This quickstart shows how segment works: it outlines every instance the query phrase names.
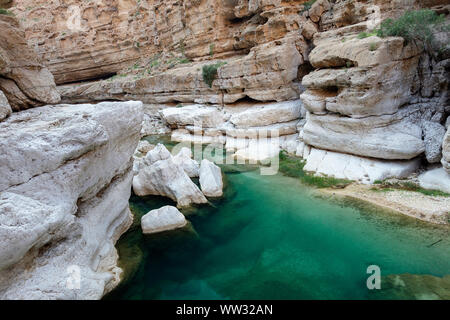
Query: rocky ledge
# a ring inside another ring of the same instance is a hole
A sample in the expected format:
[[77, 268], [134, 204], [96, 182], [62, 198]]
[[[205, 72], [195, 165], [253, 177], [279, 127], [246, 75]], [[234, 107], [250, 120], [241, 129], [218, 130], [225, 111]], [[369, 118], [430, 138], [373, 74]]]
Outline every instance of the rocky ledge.
[[133, 155], [139, 140], [143, 115], [141, 102], [107, 102], [94, 105], [67, 105], [47, 106], [14, 113], [0, 124], [0, 227], [0, 299], [99, 299], [118, 284], [121, 270], [117, 265], [117, 254], [114, 244], [121, 234], [127, 230], [133, 220], [127, 203], [131, 193]]

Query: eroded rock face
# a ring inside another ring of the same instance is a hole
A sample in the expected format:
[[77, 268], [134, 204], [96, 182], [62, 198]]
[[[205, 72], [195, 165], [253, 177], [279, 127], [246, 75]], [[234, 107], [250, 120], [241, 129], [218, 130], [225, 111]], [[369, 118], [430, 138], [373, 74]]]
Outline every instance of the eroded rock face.
[[441, 161], [446, 171], [450, 174], [450, 128], [445, 135], [442, 147], [443, 152], [442, 153], [443, 156]]
[[153, 210], [149, 212], [141, 218], [141, 224], [142, 230], [144, 234], [151, 234], [175, 229], [183, 227], [188, 223], [184, 216], [176, 207], [170, 206], [166, 206], [159, 209]]
[[10, 106], [8, 101], [5, 95], [4, 95], [2, 91], [0, 91], [0, 121], [1, 121], [8, 117], [12, 112], [11, 106]]
[[36, 54], [28, 45], [25, 38], [25, 34], [14, 17], [6, 15], [0, 15], [0, 27], [2, 31], [0, 34], [0, 89], [6, 95], [13, 110], [17, 111], [46, 104], [55, 104], [60, 102], [60, 96], [56, 88], [53, 76], [43, 64]]
[[[140, 102], [104, 103], [96, 105], [75, 105], [47, 106], [12, 114], [9, 118], [0, 123], [0, 170], [2, 178], [0, 184], [0, 298], [5, 299], [99, 299], [118, 284], [121, 271], [117, 266], [117, 255], [114, 244], [121, 234], [127, 230], [132, 220], [128, 205], [132, 176], [132, 156], [139, 140], [139, 133], [143, 115]], [[79, 290], [72, 290], [66, 281], [72, 272], [80, 272], [81, 281]]]
[[447, 173], [444, 168], [435, 168], [424, 173], [419, 176], [419, 182], [421, 187], [425, 189], [438, 190], [450, 194], [450, 174]]
[[407, 177], [418, 169], [420, 165], [420, 160], [416, 159], [405, 161], [390, 161], [365, 158], [342, 153], [323, 150], [312, 148], [306, 159], [305, 171], [313, 173], [320, 176], [328, 176], [340, 179], [354, 180], [363, 183], [368, 184], [394, 177], [399, 178], [403, 178]]
[[380, 38], [376, 36], [358, 37], [359, 32], [373, 30], [377, 26], [376, 14], [379, 22], [384, 18], [397, 17], [407, 9], [416, 9], [443, 4], [438, 1], [430, 1], [426, 3], [411, 1], [401, 6], [387, 1], [367, 1], [341, 1], [332, 4], [330, 10], [324, 9], [328, 4], [317, 4], [315, 10], [321, 14], [319, 25], [322, 31], [314, 35], [314, 47], [309, 56], [309, 61], [316, 70], [303, 77], [302, 84], [308, 89], [299, 96], [308, 112], [306, 123], [300, 133], [299, 139], [307, 145], [322, 149], [370, 158], [385, 160], [411, 160], [424, 154], [429, 163], [439, 162], [441, 158], [441, 145], [447, 109], [448, 70], [445, 54], [433, 59], [426, 55], [420, 47], [396, 37]]
[[[273, 0], [265, 1], [218, 1], [214, 0], [188, 1], [176, 0], [172, 1], [150, 0], [73, 1], [63, 4], [59, 1], [27, 0], [15, 2], [13, 11], [23, 23], [28, 41], [34, 45], [59, 84], [108, 76], [116, 73], [133, 64], [140, 58], [155, 55], [162, 51], [180, 53], [195, 61], [233, 57], [244, 57], [241, 61], [231, 62], [228, 71], [223, 71], [222, 89], [231, 91], [227, 98], [264, 95], [271, 100], [275, 97], [280, 101], [287, 98], [292, 98], [296, 91], [289, 78], [296, 77], [296, 69], [302, 61], [301, 55], [296, 48], [296, 44], [300, 48], [304, 42], [301, 35], [303, 18], [299, 13], [302, 7], [302, 0], [288, 1]], [[199, 79], [196, 65], [189, 73], [184, 70], [178, 72], [193, 74], [183, 81], [171, 71], [150, 81], [160, 85], [146, 86], [155, 88], [152, 96], [159, 96], [159, 101], [175, 99], [167, 94], [176, 92], [185, 99], [178, 101], [193, 102], [193, 95], [184, 90], [193, 79]], [[218, 98], [217, 92], [211, 91], [206, 85], [200, 88], [203, 95], [211, 94]], [[271, 93], [263, 88], [269, 81], [273, 85]], [[265, 46], [246, 57], [250, 50], [261, 45]], [[284, 41], [284, 37], [293, 36], [294, 41]], [[313, 27], [309, 26], [307, 33], [311, 37]], [[275, 65], [269, 61], [279, 60]], [[238, 67], [242, 74], [236, 73]], [[239, 89], [237, 82], [242, 82]], [[127, 91], [126, 85], [122, 90]]]

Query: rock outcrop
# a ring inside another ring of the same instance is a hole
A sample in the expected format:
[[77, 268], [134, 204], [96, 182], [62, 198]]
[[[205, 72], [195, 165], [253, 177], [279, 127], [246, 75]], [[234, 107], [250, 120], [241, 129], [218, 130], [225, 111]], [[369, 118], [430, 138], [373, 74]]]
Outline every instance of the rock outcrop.
[[8, 117], [12, 112], [11, 106], [10, 106], [8, 101], [5, 95], [4, 95], [2, 91], [0, 91], [0, 121], [1, 121]]
[[206, 159], [203, 159], [200, 166], [200, 173], [199, 177], [201, 189], [204, 195], [208, 197], [221, 197], [223, 194], [223, 180], [221, 171], [220, 167], [219, 167], [212, 162]]
[[0, 14], [0, 27], [2, 31], [0, 34], [0, 89], [7, 97], [10, 105], [14, 111], [17, 111], [47, 104], [55, 104], [60, 102], [60, 96], [56, 88], [53, 76], [47, 68], [42, 63], [33, 50], [27, 44], [24, 31], [21, 29], [17, 20], [11, 16]]
[[149, 212], [141, 218], [141, 224], [142, 230], [144, 234], [151, 234], [175, 229], [184, 227], [188, 223], [184, 216], [176, 207], [170, 206], [166, 206]]
[[121, 271], [117, 266], [117, 254], [114, 243], [131, 224], [132, 218], [128, 205], [132, 179], [132, 155], [139, 141], [142, 118], [142, 104], [138, 102], [108, 103], [93, 105], [69, 105], [47, 106], [14, 113], [0, 124], [0, 252], [0, 298], [5, 299], [99, 299], [118, 284]]
[[443, 156], [441, 161], [446, 171], [450, 174], [450, 129], [448, 129], [446, 134], [444, 138], [442, 148], [443, 152]]
[[388, 178], [406, 178], [417, 170], [420, 165], [420, 159], [415, 159], [407, 161], [390, 161], [370, 158], [366, 158], [347, 154], [311, 148], [309, 155], [306, 158], [306, 163], [304, 170], [319, 176], [328, 176], [337, 178], [357, 181], [366, 184], [371, 184], [377, 181], [381, 181]]
[[450, 194], [450, 174], [446, 172], [444, 168], [435, 168], [424, 173], [420, 175], [418, 179], [421, 187], [425, 189], [438, 190]]
[[200, 171], [200, 166], [198, 162], [193, 159], [192, 158], [192, 152], [189, 148], [183, 147], [178, 154], [173, 157], [173, 159], [174, 163], [182, 167], [186, 174], [191, 178], [199, 177]]
[[147, 153], [146, 157], [142, 161], [138, 169], [138, 173], [133, 179], [133, 189], [135, 194], [139, 196], [155, 195], [159, 195], [168, 197], [175, 201], [179, 207], [186, 207], [192, 204], [198, 204], [207, 203], [207, 200], [199, 189], [191, 180], [184, 170], [182, 166], [176, 164], [171, 154], [162, 144], [158, 144], [154, 149]]

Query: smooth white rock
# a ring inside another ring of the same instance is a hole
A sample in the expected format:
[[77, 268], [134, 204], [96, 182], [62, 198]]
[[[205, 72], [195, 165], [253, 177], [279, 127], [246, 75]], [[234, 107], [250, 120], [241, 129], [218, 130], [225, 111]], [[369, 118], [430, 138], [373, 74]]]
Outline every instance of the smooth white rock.
[[233, 114], [230, 119], [230, 122], [236, 126], [236, 128], [245, 128], [266, 126], [278, 123], [289, 122], [300, 118], [301, 113], [302, 103], [299, 99], [294, 101], [289, 101], [258, 106], [253, 107], [241, 112]]
[[182, 127], [190, 125], [194, 126], [201, 126], [205, 128], [215, 128], [219, 126], [224, 123], [224, 116], [222, 112], [217, 109], [219, 108], [212, 106], [211, 108], [203, 105], [197, 104], [195, 105], [190, 105], [178, 108], [176, 107], [167, 108], [160, 111], [161, 116], [167, 123], [173, 127]]
[[198, 163], [198, 162], [193, 159], [192, 158], [192, 153], [191, 149], [184, 147], [179, 151], [179, 153], [173, 157], [174, 163], [182, 167], [183, 169], [189, 177], [193, 178], [195, 177], [199, 177], [199, 173], [200, 167]]
[[141, 224], [142, 230], [144, 234], [151, 234], [171, 230], [184, 227], [187, 223], [185, 217], [176, 207], [170, 206], [165, 206], [158, 209], [153, 210], [149, 212], [141, 218]]
[[264, 162], [278, 156], [280, 151], [280, 143], [279, 139], [252, 139], [254, 140], [249, 140], [247, 148], [237, 150], [233, 156], [239, 161], [248, 161], [256, 163], [257, 162]]
[[433, 169], [424, 173], [419, 176], [419, 182], [421, 187], [425, 189], [436, 190], [442, 191], [450, 194], [450, 175], [442, 167], [440, 168]]
[[352, 154], [359, 156], [393, 160], [406, 160], [414, 158], [421, 154], [425, 151], [425, 147], [422, 137], [422, 130], [421, 126], [408, 119], [408, 109], [399, 114], [364, 118], [365, 119], [356, 119], [348, 117], [342, 117], [332, 114], [324, 115], [320, 115], [307, 114], [307, 122], [303, 130], [303, 138], [306, 143], [317, 148]]
[[223, 183], [221, 169], [216, 165], [212, 162], [206, 159], [203, 159], [200, 166], [200, 183], [201, 189], [204, 195], [208, 197], [221, 197], [223, 194]]
[[190, 134], [187, 130], [183, 129], [177, 129], [172, 132], [171, 139], [172, 141], [184, 143], [203, 144], [225, 144], [226, 140], [226, 136], [208, 136], [204, 135], [202, 136]]
[[328, 176], [340, 179], [345, 179], [357, 181], [367, 184], [373, 183], [377, 180], [383, 180], [389, 178], [405, 178], [418, 169], [420, 164], [420, 159], [415, 159], [407, 161], [389, 161], [365, 158], [352, 155], [312, 148], [306, 159], [305, 171], [313, 173], [317, 175]]
[[162, 144], [158, 144], [154, 149], [150, 151], [144, 159], [138, 174], [133, 179], [133, 189], [136, 195], [140, 196], [155, 195], [159, 195], [168, 197], [177, 202], [177, 206], [184, 207], [188, 206], [194, 203], [199, 204], [208, 202], [198, 187], [194, 184], [181, 166], [175, 163], [171, 154]]

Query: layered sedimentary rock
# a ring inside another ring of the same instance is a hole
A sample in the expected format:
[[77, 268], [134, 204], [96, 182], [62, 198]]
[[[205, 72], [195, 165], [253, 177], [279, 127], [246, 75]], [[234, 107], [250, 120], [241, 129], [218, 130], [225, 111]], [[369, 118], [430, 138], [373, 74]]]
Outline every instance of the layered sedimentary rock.
[[[72, 1], [62, 4], [58, 1], [26, 1], [15, 1], [13, 11], [21, 19], [29, 42], [37, 47], [38, 52], [55, 76], [57, 84], [108, 76], [120, 72], [140, 59], [155, 56], [162, 51], [175, 54], [181, 54], [191, 60], [196, 61], [236, 57], [221, 73], [220, 90], [229, 91], [226, 100], [234, 100], [238, 97], [266, 95], [265, 100], [292, 98], [297, 89], [290, 82], [296, 77], [298, 64], [302, 63], [301, 49], [304, 45], [303, 34], [310, 38], [316, 26], [303, 31], [303, 22], [307, 20], [301, 13], [303, 0], [285, 2], [278, 0], [260, 2], [203, 0], [199, 1], [121, 0], [80, 2]], [[153, 98], [146, 92], [146, 98], [170, 101], [177, 98], [192, 102], [193, 94], [189, 92], [189, 83], [201, 83], [201, 75], [197, 71], [201, 64], [182, 71], [173, 72], [169, 71], [148, 80], [145, 84], [159, 84], [152, 89]], [[205, 95], [213, 95], [210, 99], [217, 99], [217, 93], [205, 85], [197, 89]], [[127, 94], [131, 89], [124, 85], [122, 94]], [[263, 87], [270, 83], [273, 93]], [[142, 94], [138, 84], [136, 94]], [[180, 77], [179, 73], [191, 76]], [[252, 86], [248, 86], [249, 81], [253, 82]]]
[[302, 116], [302, 103], [298, 100], [278, 103], [238, 104], [222, 108], [221, 106], [191, 105], [167, 108], [160, 111], [161, 117], [173, 129], [172, 140], [179, 142], [209, 144], [221, 146], [229, 152], [235, 152], [236, 157], [243, 160], [261, 161], [278, 155], [280, 148], [290, 143], [290, 149], [296, 150], [298, 142], [297, 140], [298, 124]]
[[96, 105], [69, 105], [47, 106], [14, 113], [0, 124], [0, 249], [0, 298], [5, 299], [98, 299], [117, 285], [121, 271], [117, 266], [117, 255], [114, 243], [133, 221], [128, 205], [132, 179], [132, 156], [139, 140], [142, 115], [141, 102], [103, 103]]
[[0, 34], [0, 89], [7, 97], [10, 105], [14, 111], [17, 111], [46, 104], [54, 104], [60, 102], [60, 96], [56, 88], [53, 76], [43, 64], [34, 51], [27, 44], [24, 31], [20, 28], [19, 24], [15, 17], [7, 15], [0, 14], [0, 27], [2, 31]]
[[[445, 4], [438, 1], [430, 1], [426, 4], [412, 1], [401, 6], [383, 1], [342, 1], [333, 4], [329, 10], [324, 5], [316, 11], [323, 12], [319, 24], [322, 31], [314, 35], [314, 47], [309, 56], [309, 61], [316, 70], [303, 77], [302, 82], [306, 89], [300, 97], [307, 111], [306, 122], [300, 133], [299, 139], [307, 145], [321, 150], [303, 152], [308, 164], [305, 168], [316, 173], [369, 182], [380, 177], [405, 177], [418, 168], [421, 155], [431, 164], [441, 161], [442, 141], [445, 130], [444, 125], [448, 112], [448, 52], [444, 49], [440, 55], [432, 58], [419, 46], [402, 38], [373, 36], [359, 37], [360, 32], [374, 30], [383, 18], [397, 17], [405, 10]], [[441, 47], [446, 48], [439, 35], [435, 35]], [[370, 162], [373, 170], [360, 169]], [[449, 10], [434, 8], [439, 12]], [[302, 154], [301, 147], [297, 153]]]

